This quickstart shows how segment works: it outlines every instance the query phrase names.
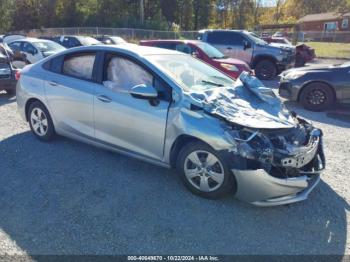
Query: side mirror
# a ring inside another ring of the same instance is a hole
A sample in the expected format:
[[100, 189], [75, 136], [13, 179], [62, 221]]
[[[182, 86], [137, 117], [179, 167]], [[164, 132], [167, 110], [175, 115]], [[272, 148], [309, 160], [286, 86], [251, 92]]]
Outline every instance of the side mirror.
[[155, 88], [151, 86], [148, 86], [144, 84], [140, 84], [133, 87], [131, 89], [129, 93], [134, 97], [140, 99], [153, 99], [158, 97], [158, 94]]
[[244, 50], [251, 48], [251, 43], [249, 41], [245, 40], [244, 40], [243, 44]]

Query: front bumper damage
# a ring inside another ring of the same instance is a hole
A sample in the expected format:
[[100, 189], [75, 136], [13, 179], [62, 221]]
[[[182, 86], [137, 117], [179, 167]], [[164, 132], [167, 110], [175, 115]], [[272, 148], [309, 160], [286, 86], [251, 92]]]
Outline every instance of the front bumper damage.
[[[252, 169], [248, 163], [245, 169], [231, 169], [235, 177], [237, 185], [236, 197], [241, 200], [245, 201], [257, 206], [274, 206], [294, 203], [306, 200], [311, 192], [320, 181], [320, 174], [325, 168], [325, 158], [323, 150], [322, 135], [321, 131], [317, 129], [313, 129], [310, 133], [308, 142], [305, 146], [297, 147], [298, 151], [289, 150], [293, 153], [281, 158], [280, 149], [274, 148], [270, 164], [265, 165], [267, 161], [260, 162], [260, 168]], [[251, 154], [244, 154], [253, 160], [254, 156]]]

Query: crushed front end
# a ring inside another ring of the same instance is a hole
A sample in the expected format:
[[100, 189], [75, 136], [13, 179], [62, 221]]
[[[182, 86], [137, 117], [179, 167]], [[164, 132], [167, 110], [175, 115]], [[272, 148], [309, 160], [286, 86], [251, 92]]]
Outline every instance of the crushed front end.
[[325, 167], [325, 159], [323, 151], [322, 132], [303, 119], [299, 118], [294, 112], [289, 112], [270, 88], [266, 88], [259, 80], [247, 73], [242, 73], [233, 87], [218, 88], [189, 94], [190, 103], [212, 117], [219, 119], [224, 134], [224, 138], [230, 146], [224, 146], [220, 147], [213, 143], [214, 147], [225, 155], [225, 159], [233, 173], [237, 183], [236, 197], [240, 199], [259, 206], [270, 206], [287, 204], [304, 200], [314, 188], [320, 180], [320, 173]]
[[323, 151], [322, 134], [321, 130], [315, 128], [310, 124], [304, 120], [294, 116], [297, 124], [295, 127], [286, 129], [260, 129], [256, 130], [239, 126], [233, 124], [225, 134], [231, 141], [234, 146], [229, 150], [231, 167], [232, 171], [235, 176], [237, 184], [237, 188], [236, 197], [243, 200], [259, 206], [270, 206], [286, 204], [297, 202], [305, 200], [320, 180], [320, 173], [325, 167], [325, 159]]

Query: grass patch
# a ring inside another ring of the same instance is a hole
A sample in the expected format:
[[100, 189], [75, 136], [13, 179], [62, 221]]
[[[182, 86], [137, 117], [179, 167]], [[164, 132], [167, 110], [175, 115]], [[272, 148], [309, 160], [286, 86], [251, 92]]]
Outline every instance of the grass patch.
[[349, 58], [350, 60], [350, 44], [346, 43], [342, 43], [322, 42], [306, 42], [305, 44], [315, 49], [317, 57], [341, 58]]

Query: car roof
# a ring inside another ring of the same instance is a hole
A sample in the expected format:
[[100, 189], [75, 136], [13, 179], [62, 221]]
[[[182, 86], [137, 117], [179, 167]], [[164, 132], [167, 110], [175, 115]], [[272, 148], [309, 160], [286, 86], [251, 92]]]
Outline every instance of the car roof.
[[173, 39], [158, 39], [156, 40], [143, 40], [139, 42], [144, 43], [190, 43], [194, 44], [203, 43], [202, 41], [196, 40], [189, 40]]
[[236, 32], [249, 33], [249, 32], [245, 30], [241, 30], [225, 29], [202, 29], [204, 30], [200, 30], [199, 33], [212, 32]]
[[11, 42], [28, 42], [32, 43], [39, 42], [52, 42], [52, 41], [47, 39], [31, 38], [27, 37], [29, 38], [27, 38], [18, 39]]
[[75, 47], [62, 52], [60, 54], [67, 54], [78, 51], [117, 51], [131, 54], [135, 56], [139, 56], [158, 55], [186, 55], [182, 53], [174, 50], [171, 50], [162, 48], [143, 46], [138, 45], [129, 43], [122, 43], [124, 44], [114, 45], [103, 45], [103, 44], [88, 46]]

